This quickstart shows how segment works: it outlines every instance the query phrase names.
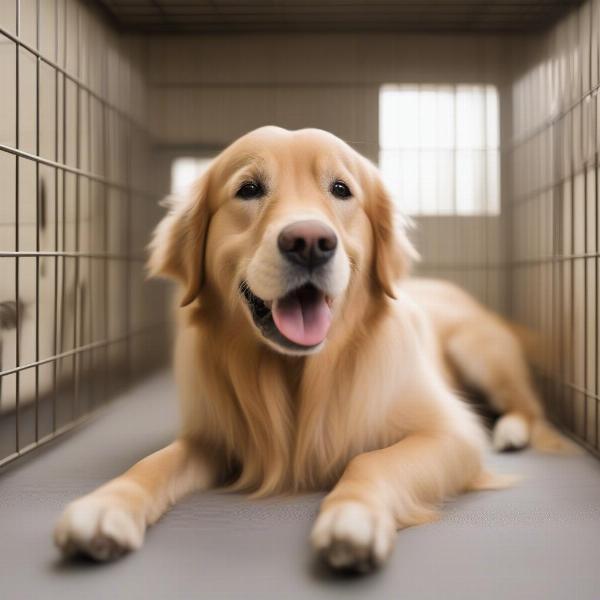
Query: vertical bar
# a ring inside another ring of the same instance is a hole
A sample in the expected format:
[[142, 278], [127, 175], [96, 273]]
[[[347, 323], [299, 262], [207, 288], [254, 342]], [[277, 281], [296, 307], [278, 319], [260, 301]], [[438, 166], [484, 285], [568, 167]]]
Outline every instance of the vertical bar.
[[[103, 376], [104, 397], [103, 401], [105, 401], [109, 390], [110, 332], [109, 321], [110, 317], [109, 304], [110, 297], [109, 290], [110, 279], [109, 278], [109, 258], [105, 255], [102, 259], [104, 286], [104, 339], [108, 342], [104, 347], [104, 378]], [[103, 126], [103, 162], [104, 174], [109, 180], [110, 176], [109, 163], [110, 127], [108, 108], [106, 104], [102, 104]], [[103, 201], [104, 207], [103, 218], [103, 246], [105, 254], [109, 252], [109, 226], [108, 222], [110, 213], [109, 208], [110, 190], [108, 186], [103, 184]], [[103, 79], [104, 97], [108, 97], [108, 80], [109, 76], [108, 61], [108, 57], [105, 51], [103, 58], [104, 65], [103, 74]]]
[[558, 120], [550, 125], [553, 151], [551, 170], [552, 185], [551, 189], [553, 206], [553, 225], [554, 233], [552, 241], [552, 284], [553, 302], [552, 323], [553, 339], [552, 368], [552, 391], [554, 410], [554, 418], [559, 421], [562, 414], [562, 404], [561, 399], [565, 390], [561, 387], [560, 376], [563, 362], [562, 356], [564, 343], [562, 322], [563, 314], [562, 263], [559, 258], [563, 242], [562, 217], [563, 213], [562, 198], [562, 187], [558, 183], [560, 171], [561, 121]]
[[421, 182], [421, 161], [423, 153], [420, 125], [420, 113], [423, 97], [421, 84], [416, 86], [417, 104], [417, 114], [415, 116], [417, 127], [416, 141], [417, 147], [416, 146], [417, 164], [417, 214], [423, 214], [423, 196]]
[[[586, 152], [586, 146], [587, 132], [584, 128], [586, 105], [589, 100], [585, 99], [588, 91], [584, 86], [584, 80], [583, 69], [581, 69], [581, 88], [584, 98], [581, 105], [580, 118], [580, 136], [581, 154], [583, 161], [583, 176], [584, 194], [583, 198], [584, 204], [584, 218], [582, 223], [584, 230], [584, 252], [585, 258], [583, 259], [584, 279], [584, 324], [583, 355], [584, 367], [583, 376], [584, 398], [584, 406], [583, 437], [586, 442], [588, 441], [588, 400], [590, 391], [588, 387], [588, 268], [588, 252], [590, 244], [588, 238], [588, 226], [587, 222], [588, 216], [588, 164]], [[588, 24], [590, 29], [589, 44], [588, 49], [582, 48], [582, 52], [589, 52], [588, 68], [589, 82], [591, 82], [591, 17]], [[582, 14], [580, 10], [579, 19], [581, 20]]]
[[[40, 190], [40, 174], [39, 163], [36, 159], [36, 247], [35, 270], [36, 274], [35, 291], [35, 361], [38, 362], [40, 357], [39, 347], [40, 341], [39, 323], [40, 311], [39, 309], [40, 305], [39, 299], [40, 291], [40, 260], [39, 256], [40, 248], [40, 203], [41, 199]], [[38, 54], [36, 57], [36, 157], [40, 157], [40, 58]], [[39, 442], [39, 366], [36, 365], [35, 370], [35, 442]], [[40, 0], [36, 0], [36, 46], [39, 52], [40, 46]]]
[[[59, 259], [56, 255], [53, 260], [54, 268], [53, 303], [53, 315], [54, 319], [53, 332], [53, 344], [54, 356], [58, 355], [58, 271]], [[55, 136], [54, 145], [54, 158], [57, 163], [59, 160], [59, 73], [56, 67], [54, 71], [55, 87], [55, 123], [54, 132]], [[59, 212], [59, 202], [58, 197], [59, 183], [59, 168], [55, 168], [54, 187], [54, 250], [58, 252], [59, 246], [58, 222]], [[56, 432], [57, 426], [58, 373], [58, 362], [55, 358], [52, 362], [53, 391], [52, 406], [52, 433]], [[54, 27], [55, 37], [54, 41], [55, 49], [55, 58], [57, 65], [59, 52], [58, 39], [58, 0], [54, 6]]]
[[[513, 218], [514, 204], [518, 195], [516, 166], [516, 157], [520, 148], [520, 143], [513, 143], [510, 154], [510, 163], [507, 168], [503, 163], [504, 156], [502, 150], [499, 151], [500, 161], [499, 169], [500, 195], [499, 199], [501, 213], [500, 228], [500, 234], [505, 242], [503, 251], [500, 258], [502, 266], [501, 284], [506, 288], [502, 300], [505, 313], [514, 319], [515, 315], [513, 303], [514, 287], [514, 280], [517, 267], [513, 261], [514, 248], [513, 241]], [[499, 128], [500, 140], [500, 149], [504, 146], [504, 136], [505, 126]], [[513, 104], [510, 116], [514, 119], [516, 108]], [[511, 138], [516, 137], [517, 132], [514, 127], [511, 133]], [[505, 193], [508, 186], [515, 192], [511, 194]]]
[[[564, 188], [561, 182], [560, 174], [561, 170], [557, 165], [556, 179], [559, 192], [559, 200], [558, 204], [559, 216], [557, 223], [560, 233], [557, 246], [557, 256], [559, 276], [559, 306], [558, 323], [560, 327], [559, 360], [559, 369], [557, 374], [559, 379], [560, 417], [561, 422], [566, 426], [566, 408], [563, 400], [568, 391], [564, 384], [567, 370], [566, 359], [567, 352], [566, 351], [565, 344], [570, 341], [565, 339], [566, 326], [562, 321], [566, 319], [565, 310], [565, 291], [566, 269], [566, 261], [561, 259], [565, 252], [564, 233], [564, 229], [561, 224], [563, 219], [565, 208], [565, 199]], [[557, 147], [562, 148], [565, 143], [565, 117], [557, 122], [557, 135], [559, 142]], [[561, 161], [563, 155], [557, 156], [557, 164]]]
[[[125, 371], [125, 385], [130, 386], [132, 379], [132, 367], [133, 361], [132, 357], [131, 328], [131, 322], [132, 280], [131, 257], [133, 252], [132, 237], [132, 214], [134, 198], [132, 191], [133, 181], [132, 163], [133, 139], [132, 123], [129, 117], [126, 124], [126, 136], [125, 145], [126, 159], [125, 166], [126, 168], [125, 179], [127, 189], [126, 204], [126, 213], [125, 217], [126, 225], [126, 241], [125, 278], [126, 296], [125, 341], [126, 366]], [[128, 112], [131, 108], [131, 70], [127, 64], [127, 96], [125, 105], [126, 105]], [[123, 62], [119, 53], [120, 66], [119, 71], [121, 73]]]
[[600, 451], [599, 429], [600, 431], [600, 415], [599, 410], [600, 398], [600, 350], [598, 333], [600, 328], [599, 325], [600, 311], [599, 307], [600, 301], [599, 295], [600, 289], [599, 283], [600, 275], [600, 236], [599, 232], [600, 226], [600, 207], [598, 206], [599, 198], [599, 168], [598, 145], [599, 141], [598, 134], [598, 95], [591, 97], [594, 104], [592, 113], [594, 116], [594, 134], [593, 138], [594, 148], [594, 207], [595, 205], [594, 224], [595, 242], [594, 247], [595, 255], [594, 262], [595, 266], [594, 271], [594, 295], [595, 303], [594, 310], [595, 318], [594, 347], [595, 383], [594, 389], [595, 401], [594, 430], [594, 448]]
[[[15, 258], [15, 289], [16, 311], [16, 332], [15, 339], [16, 365], [20, 366], [20, 344], [21, 320], [19, 278], [19, 259], [17, 255]], [[16, 179], [15, 184], [15, 251], [19, 252], [19, 216], [20, 174], [20, 158], [16, 155], [15, 160]], [[16, 136], [15, 143], [17, 150], [20, 146], [19, 132], [20, 114], [20, 67], [19, 63], [20, 51], [20, 47], [17, 42], [16, 49]], [[16, 382], [15, 413], [16, 417], [16, 436], [15, 441], [17, 454], [20, 450], [20, 371], [15, 374]], [[16, 38], [20, 40], [20, 0], [16, 0]]]
[[131, 341], [131, 266], [132, 244], [131, 225], [132, 227], [132, 206], [133, 198], [131, 190], [132, 181], [131, 150], [132, 139], [131, 124], [129, 121], [127, 128], [126, 153], [127, 153], [126, 164], [127, 199], [126, 204], [126, 233], [127, 237], [126, 256], [126, 272], [125, 276], [126, 280], [126, 320], [125, 324], [126, 336], [126, 359], [127, 361], [125, 374], [126, 386], [131, 383], [132, 370]]
[[[90, 247], [90, 255], [88, 258], [88, 265], [89, 307], [89, 323], [90, 341], [93, 341], [94, 295], [93, 260], [91, 255], [97, 253], [97, 248], [91, 245], [95, 238], [92, 234], [94, 224], [95, 206], [95, 199], [94, 197], [95, 187], [90, 179], [88, 179], [89, 222], [88, 223], [88, 243]], [[92, 134], [92, 96], [88, 92], [87, 97], [88, 164], [88, 171], [94, 173]], [[95, 404], [95, 400], [93, 391], [96, 383], [95, 352], [90, 350], [88, 363], [90, 384], [88, 404], [88, 410], [92, 410]], [[88, 36], [87, 68], [88, 78], [88, 83], [90, 83], [91, 73], [91, 59], [90, 36]]]
[[[453, 179], [452, 198], [452, 210], [451, 212], [453, 221], [452, 242], [452, 259], [457, 260], [457, 245], [456, 243], [458, 232], [457, 189], [457, 102], [457, 85], [453, 83], [452, 90], [453, 101], [452, 110], [452, 122], [453, 126], [452, 149], [453, 154], [452, 159], [452, 175]], [[463, 284], [462, 278], [463, 274], [460, 266], [454, 276], [455, 283]], [[463, 261], [462, 257], [459, 257], [459, 261]]]
[[[61, 312], [59, 335], [60, 337], [60, 352], [64, 349], [65, 300], [66, 294], [66, 274], [67, 258], [63, 255], [61, 258], [62, 267], [60, 312]], [[63, 74], [62, 81], [63, 92], [62, 96], [63, 128], [62, 136], [63, 142], [62, 163], [66, 165], [67, 161], [67, 104], [66, 100], [67, 94], [67, 78]], [[62, 232], [61, 249], [66, 252], [66, 184], [67, 180], [66, 176], [66, 172], [63, 168], [62, 175], [62, 213], [61, 217], [62, 227]], [[66, 70], [67, 64], [67, 44], [68, 40], [67, 29], [67, 3], [63, 2], [63, 64]], [[64, 362], [62, 358], [60, 363], [62, 372]]]
[[[73, 333], [73, 349], [78, 348], [80, 292], [79, 279], [79, 258], [78, 254], [80, 247], [80, 192], [81, 180], [79, 174], [75, 174], [75, 265], [74, 288]], [[74, 381], [73, 413], [76, 419], [80, 412], [80, 372], [82, 358], [77, 351], [72, 357]], [[75, 84], [76, 98], [75, 131], [76, 135], [75, 162], [77, 168], [81, 168], [80, 159], [80, 96], [81, 90], [78, 83]], [[75, 46], [77, 53], [77, 80], [80, 81], [80, 33], [80, 15], [79, 4], [77, 4], [76, 23], [76, 35]]]
[[598, 143], [597, 127], [596, 126], [595, 145], [595, 183], [594, 196], [596, 211], [594, 216], [595, 220], [595, 272], [595, 329], [594, 359], [595, 371], [595, 387], [594, 391], [595, 397], [595, 431], [594, 446], [596, 450], [600, 450], [600, 442], [599, 438], [600, 424], [600, 415], [599, 410], [600, 398], [600, 358], [599, 335], [598, 337], [600, 312], [599, 306], [600, 302], [599, 294], [600, 264], [599, 258], [600, 254], [600, 237], [599, 232], [600, 218], [599, 220], [600, 207], [598, 207], [599, 191], [599, 163], [597, 147]]
[[[587, 207], [588, 197], [587, 185], [588, 165], [587, 160], [584, 160], [583, 166], [584, 188], [584, 217], [583, 221], [584, 251], [585, 258], [582, 259], [583, 263], [584, 279], [584, 305], [583, 309], [584, 315], [584, 320], [583, 359], [584, 363], [583, 376], [584, 398], [584, 408], [583, 437], [587, 442], [588, 432], [588, 395], [590, 391], [587, 387], [588, 383], [588, 267], [588, 261], [590, 260], [587, 256], [589, 247], [587, 219], [588, 219], [588, 205]], [[581, 132], [583, 137], [583, 123], [581, 124]]]
[[[483, 109], [482, 126], [483, 130], [482, 157], [482, 167], [483, 171], [482, 178], [482, 184], [483, 204], [481, 212], [483, 220], [483, 243], [485, 246], [485, 265], [483, 269], [479, 271], [479, 277], [484, 277], [483, 288], [483, 300], [488, 306], [490, 302], [489, 286], [490, 268], [490, 262], [489, 251], [490, 247], [489, 226], [489, 209], [488, 186], [488, 153], [487, 149], [488, 143], [488, 134], [487, 127], [488, 121], [487, 116], [488, 86], [482, 86], [483, 102]], [[482, 241], [480, 236], [480, 243]]]
[[[570, 256], [569, 260], [570, 266], [570, 313], [571, 347], [569, 363], [570, 369], [568, 381], [572, 384], [576, 370], [574, 346], [575, 342], [575, 268], [576, 260], [573, 258], [575, 254], [575, 226], [574, 222], [575, 212], [575, 172], [576, 168], [574, 163], [573, 114], [571, 111], [571, 135], [569, 140], [570, 150], [570, 172], [569, 176], [570, 192], [570, 248], [569, 252]], [[570, 404], [569, 408], [570, 414], [571, 430], [576, 434], [575, 409], [575, 392], [571, 386], [569, 390]]]
[[552, 252], [551, 275], [551, 292], [553, 300], [552, 302], [551, 321], [552, 342], [551, 355], [551, 370], [550, 374], [552, 378], [550, 384], [552, 395], [552, 407], [554, 420], [558, 419], [558, 402], [559, 392], [557, 389], [557, 370], [559, 362], [557, 355], [557, 351], [560, 346], [560, 338], [557, 324], [559, 315], [558, 278], [558, 268], [557, 257], [559, 242], [559, 222], [558, 211], [559, 203], [557, 195], [556, 179], [557, 147], [557, 125], [551, 125], [550, 134], [553, 141], [553, 152], [550, 176], [552, 183], [551, 189], [552, 225], [551, 254]]
[[[594, 214], [594, 249], [595, 257], [589, 258], [594, 268], [594, 337], [593, 364], [595, 368], [594, 378], [595, 384], [592, 392], [594, 396], [594, 439], [592, 443], [596, 450], [600, 449], [598, 443], [598, 406], [599, 402], [598, 375], [600, 368], [598, 358], [598, 264], [598, 254], [600, 250], [598, 245], [598, 158], [597, 145], [598, 141], [597, 134], [597, 96], [593, 95], [590, 99], [591, 104], [590, 111], [590, 126], [594, 125], [592, 140], [594, 157], [593, 161], [594, 171], [594, 187], [593, 196], [595, 209]], [[594, 27], [593, 23], [595, 18], [594, 3], [590, 7], [590, 44], [589, 48], [590, 56], [589, 64], [590, 70], [589, 78], [591, 91], [594, 89], [595, 79], [593, 71], [594, 33]], [[586, 231], [587, 229], [587, 217], [586, 219]]]

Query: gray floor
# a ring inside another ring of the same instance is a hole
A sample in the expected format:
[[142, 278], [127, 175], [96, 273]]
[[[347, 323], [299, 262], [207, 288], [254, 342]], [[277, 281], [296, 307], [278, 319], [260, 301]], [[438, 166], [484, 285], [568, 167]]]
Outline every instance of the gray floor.
[[525, 480], [513, 490], [466, 495], [447, 506], [441, 522], [400, 532], [395, 552], [387, 568], [376, 574], [365, 578], [332, 576], [313, 560], [306, 538], [319, 502], [320, 495], [258, 501], [214, 493], [188, 497], [149, 532], [143, 550], [111, 565], [98, 565], [81, 560], [71, 565], [60, 560], [51, 543], [51, 527], [66, 502], [113, 476], [144, 455], [170, 441], [175, 429], [176, 418], [173, 383], [164, 373], [145, 381], [83, 428], [0, 474], [0, 598], [75, 598], [304, 598], [513, 599], [600, 599], [600, 464], [590, 457], [551, 457], [528, 452], [488, 458], [497, 471], [524, 474]]

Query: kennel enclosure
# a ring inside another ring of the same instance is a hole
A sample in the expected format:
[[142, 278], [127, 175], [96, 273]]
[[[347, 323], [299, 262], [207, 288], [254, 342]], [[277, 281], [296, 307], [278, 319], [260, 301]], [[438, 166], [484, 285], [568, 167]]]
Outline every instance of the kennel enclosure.
[[[116, 394], [125, 383], [164, 364], [169, 354], [168, 291], [160, 283], [144, 283], [145, 244], [162, 211], [157, 202], [170, 190], [171, 167], [176, 158], [208, 159], [245, 131], [270, 123], [293, 129], [312, 125], [332, 131], [382, 167], [398, 203], [416, 221], [415, 241], [423, 257], [417, 273], [455, 280], [492, 308], [544, 335], [541, 386], [551, 417], [591, 451], [599, 452], [599, 301], [598, 114], [600, 4], [596, 1], [458, 2], [295, 2], [112, 0], [6, 0], [0, 7], [0, 60], [3, 92], [0, 96], [0, 178], [4, 189], [0, 210], [0, 430], [0, 462], [7, 463], [72, 426]], [[409, 140], [403, 133], [411, 122], [419, 124]], [[432, 138], [426, 128], [434, 120], [437, 128]], [[413, 119], [399, 119], [411, 107]]]
[[[600, 535], [599, 390], [599, 300], [598, 119], [600, 0], [4, 0], [0, 2], [0, 526], [5, 546], [0, 564], [1, 597], [106, 598], [334, 598], [526, 598], [596, 600], [600, 583], [598, 539]], [[176, 389], [169, 373], [171, 289], [158, 282], [144, 282], [145, 245], [163, 210], [157, 203], [170, 190], [182, 190], [232, 139], [261, 124], [327, 128], [378, 164], [398, 205], [418, 226], [411, 233], [423, 257], [416, 272], [456, 281], [497, 312], [539, 332], [537, 377], [551, 419], [591, 452], [572, 458], [529, 452], [487, 455], [486, 464], [496, 472], [524, 475], [521, 485], [500, 492], [468, 494], [448, 503], [438, 524], [401, 531], [387, 568], [370, 579], [333, 579], [318, 566], [306, 540], [322, 495], [314, 494], [256, 501], [211, 491], [183, 500], [152, 529], [142, 550], [111, 566], [61, 562], [51, 544], [52, 528], [65, 504], [99, 486], [172, 439], [177, 430]]]

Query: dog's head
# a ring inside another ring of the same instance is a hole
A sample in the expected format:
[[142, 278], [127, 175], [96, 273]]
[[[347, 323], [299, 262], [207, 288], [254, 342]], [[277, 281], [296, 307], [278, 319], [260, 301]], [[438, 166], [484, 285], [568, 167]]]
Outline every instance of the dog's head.
[[227, 310], [245, 312], [248, 322], [259, 337], [278, 352], [290, 354], [310, 354], [322, 348], [342, 308], [357, 293], [393, 296], [395, 283], [407, 270], [414, 252], [403, 231], [394, 222], [392, 204], [373, 165], [332, 134], [312, 129], [289, 131], [274, 127], [264, 127], [242, 137], [221, 153], [197, 183], [188, 198], [174, 203], [170, 212], [158, 226], [151, 246], [150, 273], [177, 278], [184, 286], [183, 306], [209, 291], [218, 296]]

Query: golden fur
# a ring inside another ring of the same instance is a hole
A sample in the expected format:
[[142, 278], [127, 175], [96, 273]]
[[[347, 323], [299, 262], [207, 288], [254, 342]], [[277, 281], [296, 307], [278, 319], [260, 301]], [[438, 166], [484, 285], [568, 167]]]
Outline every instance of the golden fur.
[[[333, 567], [367, 570], [387, 559], [397, 528], [432, 520], [444, 498], [472, 489], [483, 489], [503, 484], [482, 469], [484, 435], [476, 418], [451, 389], [457, 379], [479, 387], [504, 416], [493, 437], [497, 449], [525, 445], [544, 415], [531, 383], [519, 341], [504, 323], [458, 289], [446, 283], [405, 279], [415, 254], [401, 225], [394, 222], [393, 207], [374, 166], [332, 135], [318, 130], [287, 131], [269, 126], [244, 136], [221, 154], [186, 199], [172, 202], [170, 212], [157, 228], [151, 247], [150, 274], [177, 279], [181, 288], [175, 367], [181, 402], [182, 428], [178, 441], [138, 463], [130, 471], [68, 507], [57, 527], [55, 541], [65, 553], [81, 551], [102, 560], [141, 546], [145, 529], [186, 492], [226, 484], [261, 495], [300, 490], [329, 490], [311, 537], [313, 544]], [[240, 293], [241, 281], [268, 302], [283, 294], [282, 263], [273, 241], [283, 226], [309, 216], [333, 228], [340, 242], [326, 279], [334, 318], [326, 342], [306, 351], [286, 349], [263, 337], [254, 325]], [[240, 201], [234, 194], [241, 182], [259, 176], [269, 182], [270, 193], [260, 201]], [[332, 197], [327, 188], [332, 178], [341, 178], [352, 188], [353, 198], [343, 201]]]

